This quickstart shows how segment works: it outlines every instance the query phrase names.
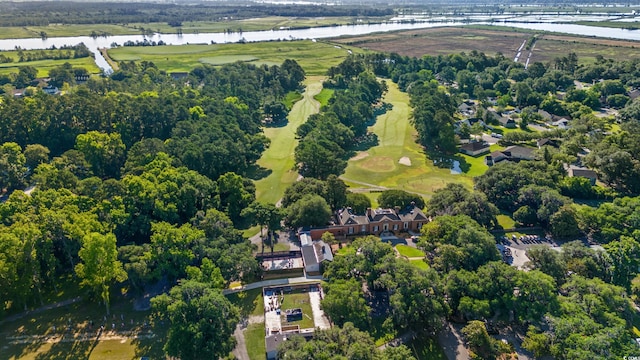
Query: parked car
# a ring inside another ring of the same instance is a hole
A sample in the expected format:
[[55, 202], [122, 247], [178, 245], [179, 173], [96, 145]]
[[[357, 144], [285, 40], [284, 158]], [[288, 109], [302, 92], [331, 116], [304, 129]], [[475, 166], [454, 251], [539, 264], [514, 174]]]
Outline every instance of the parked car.
[[498, 133], [491, 133], [491, 137], [498, 138], [498, 139], [502, 139], [503, 137], [503, 135]]

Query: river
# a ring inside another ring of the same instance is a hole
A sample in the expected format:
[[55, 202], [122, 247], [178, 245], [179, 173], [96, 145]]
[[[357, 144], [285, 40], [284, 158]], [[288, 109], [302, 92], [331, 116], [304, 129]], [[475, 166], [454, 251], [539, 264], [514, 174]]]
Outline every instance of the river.
[[349, 35], [360, 35], [373, 33], [447, 26], [457, 26], [465, 24], [488, 24], [496, 26], [507, 26], [535, 30], [548, 31], [578, 35], [640, 41], [640, 31], [579, 25], [567, 23], [552, 23], [518, 22], [505, 19], [490, 22], [469, 20], [463, 22], [455, 20], [444, 22], [392, 22], [376, 24], [369, 24], [347, 25], [301, 29], [289, 29], [266, 31], [257, 31], [230, 33], [169, 34], [156, 34], [152, 36], [134, 35], [123, 35], [95, 38], [87, 36], [16, 39], [8, 39], [0, 40], [0, 50], [13, 50], [17, 46], [26, 49], [44, 49], [48, 48], [75, 45], [82, 42], [95, 54], [95, 60], [97, 65], [106, 72], [111, 72], [111, 67], [97, 49], [102, 48], [109, 48], [114, 43], [121, 45], [127, 41], [140, 42], [145, 40], [152, 41], [162, 41], [167, 44], [175, 45], [190, 44], [231, 43], [242, 41], [251, 42], [282, 40], [315, 39], [328, 38]]

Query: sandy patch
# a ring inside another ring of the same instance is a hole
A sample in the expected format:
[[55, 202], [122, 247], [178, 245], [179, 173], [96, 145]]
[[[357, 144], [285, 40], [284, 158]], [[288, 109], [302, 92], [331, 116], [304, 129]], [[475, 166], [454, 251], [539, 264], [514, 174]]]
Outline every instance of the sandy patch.
[[365, 151], [366, 152], [359, 152], [349, 160], [353, 161], [357, 161], [365, 158], [369, 156], [369, 153]]
[[399, 164], [407, 166], [411, 166], [412, 165], [411, 160], [410, 158], [405, 156], [405, 157], [400, 158], [398, 162], [399, 162]]

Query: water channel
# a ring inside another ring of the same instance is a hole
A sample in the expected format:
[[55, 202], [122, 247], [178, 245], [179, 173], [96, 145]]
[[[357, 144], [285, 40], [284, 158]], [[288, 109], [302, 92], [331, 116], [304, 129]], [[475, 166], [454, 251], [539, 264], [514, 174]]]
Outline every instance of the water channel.
[[18, 46], [24, 49], [44, 49], [53, 47], [70, 46], [83, 42], [95, 55], [95, 60], [97, 65], [106, 72], [110, 72], [111, 68], [97, 48], [110, 48], [113, 43], [121, 45], [126, 42], [161, 41], [172, 45], [195, 44], [230, 43], [242, 41], [251, 42], [282, 40], [317, 39], [336, 37], [348, 35], [361, 35], [379, 32], [419, 29], [447, 26], [458, 26], [466, 24], [478, 24], [515, 27], [525, 29], [563, 33], [577, 35], [640, 41], [640, 31], [617, 28], [610, 28], [580, 25], [568, 23], [530, 22], [520, 22], [504, 19], [489, 21], [480, 21], [472, 19], [454, 20], [439, 22], [392, 22], [373, 24], [346, 25], [300, 29], [291, 29], [229, 33], [169, 34], [156, 34], [152, 36], [134, 35], [123, 35], [95, 38], [87, 36], [15, 39], [8, 39], [0, 40], [0, 50], [13, 50]]

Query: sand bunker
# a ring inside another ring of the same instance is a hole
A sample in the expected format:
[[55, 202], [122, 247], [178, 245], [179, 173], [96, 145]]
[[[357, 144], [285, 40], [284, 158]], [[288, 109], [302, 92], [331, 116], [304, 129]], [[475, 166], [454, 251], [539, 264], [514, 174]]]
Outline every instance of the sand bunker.
[[355, 156], [350, 159], [351, 161], [355, 161], [363, 159], [369, 156], [369, 153], [367, 152], [358, 152]]
[[400, 158], [398, 162], [399, 162], [399, 164], [407, 166], [411, 166], [412, 165], [411, 160], [410, 158], [405, 156], [405, 157]]

